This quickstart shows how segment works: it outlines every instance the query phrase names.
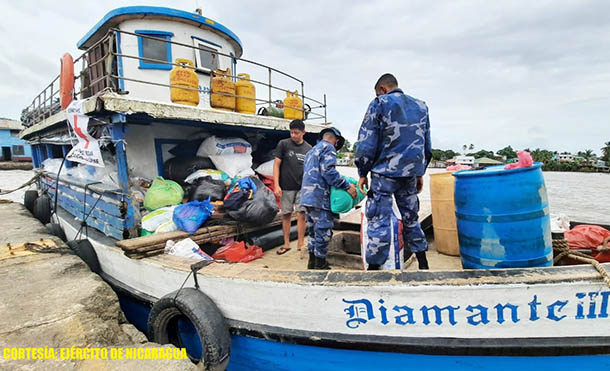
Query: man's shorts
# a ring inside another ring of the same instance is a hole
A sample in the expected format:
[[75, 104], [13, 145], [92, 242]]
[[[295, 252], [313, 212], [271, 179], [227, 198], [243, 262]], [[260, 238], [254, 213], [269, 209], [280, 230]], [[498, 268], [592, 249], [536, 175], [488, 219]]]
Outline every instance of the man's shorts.
[[299, 190], [283, 190], [282, 195], [280, 200], [281, 208], [281, 214], [283, 215], [292, 213], [296, 209], [297, 212], [305, 212], [306, 208], [300, 205], [301, 191]]

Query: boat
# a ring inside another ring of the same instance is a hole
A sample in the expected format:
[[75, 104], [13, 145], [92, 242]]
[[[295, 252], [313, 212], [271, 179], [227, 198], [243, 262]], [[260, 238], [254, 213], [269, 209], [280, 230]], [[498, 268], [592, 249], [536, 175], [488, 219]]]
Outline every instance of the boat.
[[[313, 107], [306, 121], [307, 141], [315, 142], [317, 133], [327, 127], [326, 100], [306, 97], [303, 81], [267, 65], [242, 58], [243, 44], [229, 28], [200, 14], [159, 7], [122, 7], [109, 12], [77, 43], [83, 54], [77, 58], [65, 57], [62, 72], [23, 112], [22, 119], [27, 128], [19, 134], [33, 146], [33, 163], [39, 175], [36, 191], [29, 200], [47, 198], [47, 204], [35, 200], [36, 212], [45, 214], [49, 198], [54, 213], [47, 220], [56, 221], [69, 243], [90, 267], [115, 289], [127, 318], [154, 341], [186, 348], [191, 359], [212, 370], [327, 369], [497, 369], [602, 368], [610, 364], [609, 289], [600, 275], [591, 265], [462, 270], [459, 258], [435, 253], [431, 239], [430, 271], [417, 271], [409, 257], [403, 270], [363, 271], [360, 264], [358, 210], [336, 232], [330, 271], [305, 270], [306, 263], [294, 251], [282, 256], [271, 253], [249, 263], [212, 263], [163, 254], [132, 254], [124, 247], [184, 234], [177, 232], [141, 237], [136, 180], [161, 175], [171, 147], [184, 146], [200, 133], [239, 136], [271, 145], [288, 136], [289, 119], [222, 110], [210, 106], [210, 81], [213, 69], [247, 70], [258, 68], [264, 77], [251, 73], [251, 81], [259, 85], [258, 107], [277, 107], [277, 93], [296, 90], [303, 102]], [[117, 163], [110, 182], [91, 182], [43, 167], [47, 159], [65, 160], [65, 172], [79, 167], [64, 158], [76, 144], [69, 120], [68, 101], [77, 97], [80, 102], [79, 114], [89, 117], [91, 137], [106, 144], [104, 163]], [[170, 97], [169, 70], [183, 65], [175, 62], [176, 58], [195, 60], [194, 71], [199, 76], [198, 105], [174, 103]], [[278, 86], [271, 77], [285, 78], [292, 86]], [[244, 231], [250, 226], [233, 226]]]

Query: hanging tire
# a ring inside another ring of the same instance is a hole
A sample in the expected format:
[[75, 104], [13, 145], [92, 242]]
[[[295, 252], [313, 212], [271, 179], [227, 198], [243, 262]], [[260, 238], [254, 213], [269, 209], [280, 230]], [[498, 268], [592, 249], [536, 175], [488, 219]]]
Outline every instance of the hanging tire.
[[149, 340], [161, 344], [166, 344], [170, 343], [180, 348], [186, 348], [189, 356], [193, 362], [201, 364], [205, 370], [225, 370], [229, 362], [230, 350], [230, 336], [227, 324], [219, 309], [210, 298], [195, 288], [186, 288], [166, 295], [156, 302], [152, 308], [148, 320]]
[[29, 190], [25, 192], [24, 199], [24, 205], [33, 215], [34, 211], [35, 201], [37, 200], [38, 196], [38, 192], [35, 190]]
[[62, 229], [60, 224], [56, 223], [48, 223], [45, 225], [50, 234], [59, 238], [64, 242], [68, 241], [67, 240], [64, 230]]
[[81, 240], [75, 240], [67, 242], [67, 244], [88, 266], [93, 273], [99, 274], [102, 272], [97, 255], [93, 247], [90, 242], [86, 238]]
[[49, 195], [43, 194], [35, 200], [34, 206], [34, 210], [33, 214], [42, 224], [46, 224], [50, 222], [51, 212], [51, 205]]

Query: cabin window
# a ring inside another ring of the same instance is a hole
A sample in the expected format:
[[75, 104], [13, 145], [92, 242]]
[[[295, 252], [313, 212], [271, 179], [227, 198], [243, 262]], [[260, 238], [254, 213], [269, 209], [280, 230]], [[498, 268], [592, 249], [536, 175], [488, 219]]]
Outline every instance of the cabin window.
[[[146, 58], [166, 62], [172, 62], [171, 45], [170, 40], [173, 35], [171, 32], [146, 30], [136, 30], [135, 33], [141, 35], [149, 36], [166, 40], [167, 41], [156, 40], [144, 37], [138, 37], [138, 42], [139, 58]], [[148, 60], [139, 60], [139, 68], [144, 69], [152, 69], [171, 70], [173, 66], [169, 64], [158, 63]]]
[[18, 130], [10, 130], [10, 136], [15, 137], [19, 137], [19, 135], [20, 131]]
[[198, 70], [203, 72], [208, 73], [219, 68], [219, 55], [215, 53], [219, 51], [217, 50], [223, 47], [220, 45], [207, 40], [192, 36], [193, 44], [196, 49], [194, 49], [195, 53], [196, 66]]
[[22, 145], [13, 145], [12, 148], [13, 155], [19, 156], [23, 156], [24, 154], [24, 146]]

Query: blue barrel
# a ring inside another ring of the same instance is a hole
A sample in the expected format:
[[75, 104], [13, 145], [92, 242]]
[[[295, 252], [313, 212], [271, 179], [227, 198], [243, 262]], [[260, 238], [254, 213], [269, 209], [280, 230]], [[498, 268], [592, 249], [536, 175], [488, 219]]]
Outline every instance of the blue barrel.
[[507, 170], [502, 165], [489, 167], [483, 170], [468, 170], [455, 172], [455, 203], [458, 235], [463, 268], [482, 269], [551, 266], [553, 257], [549, 209], [547, 194], [540, 163], [536, 163], [531, 167]]

